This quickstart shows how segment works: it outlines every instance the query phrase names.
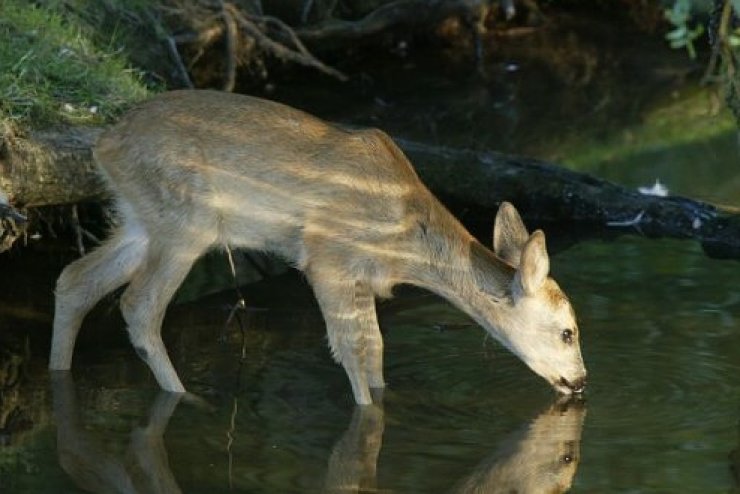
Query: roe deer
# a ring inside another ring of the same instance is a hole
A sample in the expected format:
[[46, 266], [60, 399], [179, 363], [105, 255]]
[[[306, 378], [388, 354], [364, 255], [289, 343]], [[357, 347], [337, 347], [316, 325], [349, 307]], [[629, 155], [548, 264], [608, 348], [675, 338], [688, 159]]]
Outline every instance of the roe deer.
[[185, 90], [162, 94], [138, 106], [100, 137], [93, 154], [115, 196], [121, 224], [102, 246], [66, 267], [58, 279], [50, 369], [70, 369], [74, 343], [84, 316], [105, 294], [128, 282], [120, 304], [133, 347], [152, 371], [161, 388], [175, 392], [185, 392], [161, 339], [161, 326], [167, 304], [197, 258], [213, 246], [228, 246], [275, 252], [305, 273], [314, 291], [327, 326], [328, 340], [334, 359], [345, 367], [357, 404], [370, 404], [370, 389], [384, 387], [382, 364], [383, 343], [376, 316], [374, 296], [389, 297], [393, 286], [404, 282], [430, 290], [454, 303], [562, 393], [578, 393], [584, 388], [586, 373], [581, 356], [574, 313], [566, 296], [549, 276], [549, 260], [542, 231], [528, 235], [514, 207], [503, 202], [496, 217], [493, 253], [475, 240], [422, 183], [405, 156], [386, 134], [378, 130], [348, 130], [278, 103], [247, 96], [203, 90]]

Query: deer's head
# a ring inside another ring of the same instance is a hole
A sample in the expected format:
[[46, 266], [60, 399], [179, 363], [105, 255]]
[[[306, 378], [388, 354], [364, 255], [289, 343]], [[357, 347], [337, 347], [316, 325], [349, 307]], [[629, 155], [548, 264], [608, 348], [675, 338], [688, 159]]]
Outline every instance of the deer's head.
[[539, 230], [529, 235], [517, 211], [511, 204], [504, 202], [498, 210], [494, 228], [493, 253], [476, 243], [471, 245], [471, 263], [476, 281], [476, 297], [484, 300], [488, 299], [489, 303], [478, 303], [477, 317], [490, 333], [520, 358], [535, 372], [547, 380], [561, 393], [569, 394], [583, 391], [586, 381], [586, 373], [579, 345], [579, 333], [574, 311], [566, 295], [549, 275], [549, 257], [547, 252], [544, 233]]

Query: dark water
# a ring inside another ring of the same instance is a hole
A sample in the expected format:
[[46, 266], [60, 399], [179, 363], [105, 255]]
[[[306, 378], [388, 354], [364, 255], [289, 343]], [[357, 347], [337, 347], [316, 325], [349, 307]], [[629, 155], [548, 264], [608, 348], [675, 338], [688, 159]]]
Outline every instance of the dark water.
[[[577, 309], [590, 385], [583, 402], [559, 403], [549, 386], [454, 309], [432, 295], [407, 289], [379, 306], [386, 344], [386, 390], [383, 407], [355, 408], [344, 372], [330, 360], [321, 319], [307, 285], [292, 272], [244, 289], [248, 305], [242, 334], [237, 323], [223, 328], [235, 295], [231, 290], [203, 297], [202, 279], [213, 279], [212, 266], [226, 262], [216, 256], [198, 266], [165, 320], [166, 343], [192, 397], [181, 398], [161, 392], [127, 343], [114, 296], [100, 304], [83, 328], [71, 373], [49, 375], [46, 370], [54, 278], [74, 254], [35, 247], [0, 257], [0, 493], [129, 492], [375, 492], [392, 493], [508, 492], [569, 492], [682, 493], [739, 492], [740, 442], [740, 262], [708, 260], [695, 243], [624, 236], [615, 240], [582, 242], [552, 257], [552, 270]], [[382, 89], [391, 76], [377, 75], [382, 102], [359, 98], [342, 110], [323, 106], [334, 118], [387, 126], [403, 136], [557, 157], [557, 139], [612, 143], [640, 123], [645, 101], [658, 100], [660, 91], [674, 91], [682, 76], [645, 78], [626, 85], [639, 69], [596, 61], [593, 79], [584, 81], [591, 41], [607, 52], [622, 39], [632, 51], [634, 38], [590, 34], [577, 47], [587, 46], [565, 72], [554, 70], [544, 83], [561, 82], [549, 94], [535, 76], [546, 61], [520, 61], [527, 49], [500, 54], [486, 80], [429, 77], [422, 93], [405, 87], [405, 77], [396, 77], [397, 92]], [[659, 177], [684, 192], [738, 205], [732, 186], [738, 152], [727, 133], [673, 146], [654, 147], [631, 157], [595, 160], [582, 165], [631, 186]], [[620, 87], [636, 102], [634, 108], [608, 102], [587, 113]], [[700, 168], [671, 165], [689, 149], [703, 158]], [[657, 72], [651, 45], [630, 53]], [[308, 90], [299, 96], [318, 113], [323, 100]], [[515, 73], [505, 67], [513, 60], [519, 64]]]
[[[2, 319], [17, 322], [10, 332], [30, 337], [31, 344], [18, 404], [34, 421], [28, 430], [14, 433], [0, 450], [2, 492], [108, 492], [129, 484], [143, 492], [226, 492], [333, 492], [341, 486], [362, 485], [370, 492], [547, 492], [547, 487], [573, 485], [572, 492], [728, 492], [735, 488], [730, 453], [737, 448], [740, 413], [740, 322], [735, 316], [740, 308], [740, 263], [709, 260], [689, 242], [646, 240], [634, 237], [611, 242], [592, 241], [578, 245], [553, 257], [553, 271], [574, 301], [582, 330], [582, 345], [591, 383], [584, 403], [558, 404], [550, 388], [463, 316], [432, 295], [407, 290], [379, 307], [386, 338], [387, 389], [383, 409], [355, 410], [343, 371], [329, 359], [320, 316], [301, 277], [290, 274], [251, 287], [245, 292], [251, 309], [245, 317], [245, 338], [234, 323], [223, 342], [219, 340], [233, 292], [172, 307], [165, 325], [167, 341], [183, 379], [200, 400], [157, 393], [154, 382], [125, 341], [121, 320], [103, 306], [83, 330], [72, 374], [46, 375], [44, 350], [49, 328], [45, 303], [54, 276], [26, 277], [19, 290], [37, 293], [34, 303], [22, 305], [23, 314]], [[245, 360], [239, 363], [244, 342]]]

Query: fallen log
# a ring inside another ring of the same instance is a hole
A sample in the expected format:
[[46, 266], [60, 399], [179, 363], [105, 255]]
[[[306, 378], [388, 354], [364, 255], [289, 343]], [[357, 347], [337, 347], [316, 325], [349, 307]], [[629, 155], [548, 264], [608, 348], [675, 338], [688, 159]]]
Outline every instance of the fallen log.
[[[539, 160], [495, 152], [442, 147], [401, 139], [395, 139], [417, 168], [422, 179], [469, 227], [471, 223], [489, 224], [499, 203], [504, 199], [513, 202], [525, 217], [536, 223], [561, 223], [597, 234], [631, 233], [649, 236], [693, 239], [700, 242], [709, 256], [740, 259], [740, 214], [736, 211], [718, 208], [710, 204], [678, 196], [661, 197], [643, 194], [616, 184]], [[37, 132], [21, 142], [10, 143], [7, 138], [0, 159], [0, 189], [5, 191], [10, 205], [27, 208], [50, 205], [74, 204], [79, 202], [106, 199], [108, 195], [92, 161], [91, 148], [101, 128], [83, 128], [60, 132]], [[17, 210], [0, 207], [0, 214], [18, 221]], [[0, 220], [0, 238], [3, 234], [4, 222]]]
[[18, 208], [32, 208], [41, 206], [71, 204], [105, 198], [106, 194], [102, 181], [92, 160], [92, 146], [103, 128], [99, 127], [63, 127], [63, 128], [32, 132], [27, 136], [17, 136], [9, 132], [4, 134], [0, 147], [0, 190], [4, 191], [6, 202]]
[[600, 234], [620, 232], [640, 234], [651, 237], [666, 237], [698, 240], [709, 256], [719, 258], [740, 258], [740, 216], [737, 211], [719, 208], [710, 204], [678, 196], [661, 196], [649, 195], [582, 173], [539, 160], [489, 151], [477, 151], [436, 146], [400, 139], [395, 139], [414, 164], [420, 176], [430, 188], [438, 193], [453, 211], [470, 210], [470, 222], [491, 221], [500, 202], [506, 200], [514, 203], [524, 216], [537, 223], [567, 223]]
[[29, 209], [42, 206], [70, 204], [106, 198], [106, 193], [101, 179], [92, 160], [92, 147], [102, 128], [98, 127], [70, 127], [34, 132], [27, 136], [19, 136], [8, 126], [4, 126], [0, 139], [0, 253], [10, 249], [15, 241], [23, 235], [27, 224], [27, 217], [17, 209]]

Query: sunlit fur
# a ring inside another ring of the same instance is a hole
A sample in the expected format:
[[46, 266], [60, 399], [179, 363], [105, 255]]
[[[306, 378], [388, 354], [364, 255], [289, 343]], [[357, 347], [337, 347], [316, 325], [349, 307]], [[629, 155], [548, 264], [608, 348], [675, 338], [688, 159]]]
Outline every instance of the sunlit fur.
[[501, 258], [479, 244], [423, 185], [404, 155], [386, 134], [377, 130], [347, 130], [275, 102], [214, 91], [177, 91], [158, 96], [134, 109], [101, 136], [93, 153], [115, 196], [121, 225], [100, 248], [65, 268], [57, 282], [55, 319], [50, 362], [51, 369], [69, 369], [76, 336], [86, 313], [107, 293], [128, 282], [120, 304], [133, 347], [149, 366], [162, 389], [178, 392], [185, 390], [170, 361], [159, 333], [167, 304], [197, 258], [211, 248], [229, 246], [275, 252], [304, 272], [312, 285], [325, 320], [330, 348], [335, 359], [346, 368], [357, 404], [371, 403], [369, 388], [383, 387], [383, 343], [376, 316], [374, 298], [390, 296], [393, 286], [404, 282], [432, 290], [462, 308], [538, 373], [564, 392], [571, 390], [560, 381], [581, 382], [585, 376], [577, 339], [569, 346], [558, 340], [561, 329], [575, 327], [572, 310], [556, 284], [547, 278], [549, 263], [542, 233], [527, 234], [514, 207], [504, 202], [497, 218], [496, 244], [503, 250]]

